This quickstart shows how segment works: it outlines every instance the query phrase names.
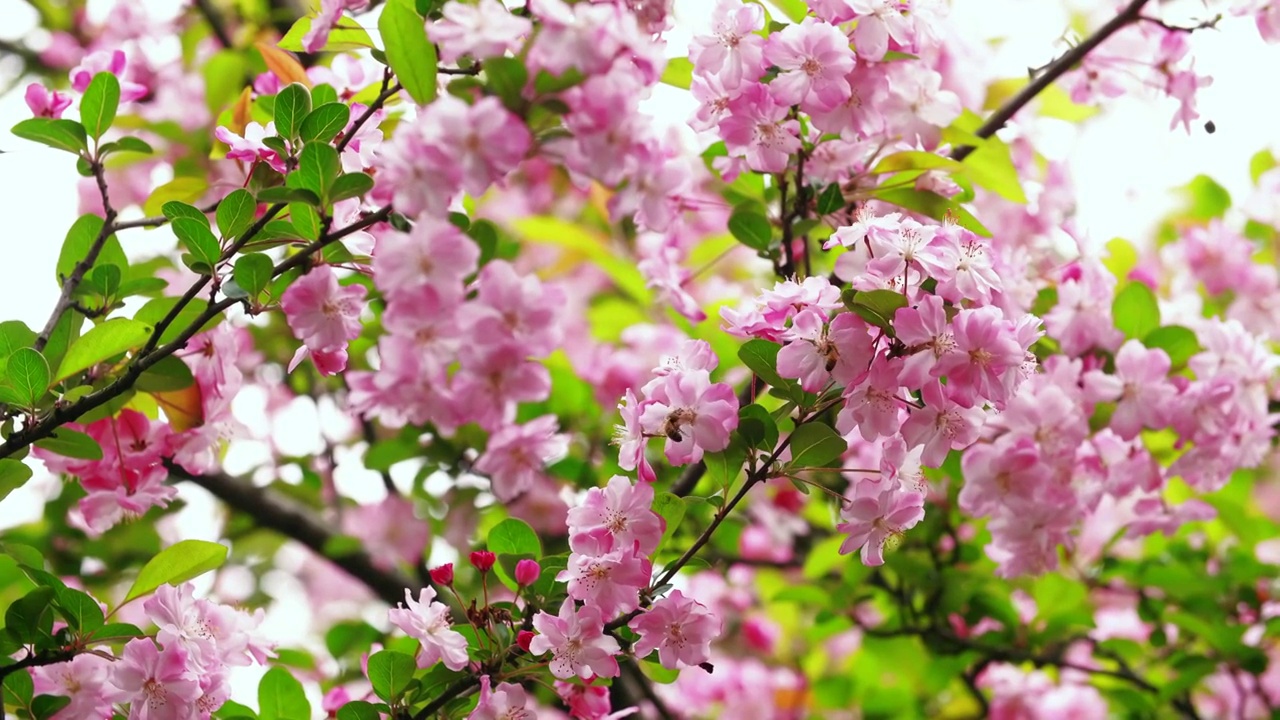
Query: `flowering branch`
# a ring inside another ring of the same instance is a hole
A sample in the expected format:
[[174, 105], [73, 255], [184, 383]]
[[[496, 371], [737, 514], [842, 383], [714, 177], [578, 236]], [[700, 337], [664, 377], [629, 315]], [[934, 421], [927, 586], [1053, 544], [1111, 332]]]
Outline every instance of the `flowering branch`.
[[[1093, 50], [1121, 29], [1142, 19], [1141, 11], [1149, 0], [1133, 0], [1108, 22], [1080, 43], [1042, 69], [1026, 86], [992, 114], [974, 134], [984, 139], [992, 136], [1026, 105], [1056, 80], [1080, 62]], [[951, 152], [951, 159], [961, 161], [976, 149], [972, 146], [959, 146]]]

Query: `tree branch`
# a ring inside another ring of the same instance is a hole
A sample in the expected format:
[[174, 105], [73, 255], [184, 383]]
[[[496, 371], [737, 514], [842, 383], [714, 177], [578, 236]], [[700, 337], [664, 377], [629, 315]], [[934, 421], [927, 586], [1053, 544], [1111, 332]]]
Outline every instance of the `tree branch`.
[[367, 586], [382, 600], [392, 606], [404, 601], [404, 590], [419, 585], [415, 580], [395, 570], [379, 567], [365, 550], [334, 557], [325, 554], [325, 547], [337, 534], [329, 526], [317, 519], [310, 510], [279, 495], [254, 486], [247, 481], [221, 473], [205, 474], [191, 473], [177, 465], [166, 461], [166, 466], [173, 477], [188, 481], [205, 489], [231, 507], [253, 517], [261, 527], [269, 528], [299, 542], [344, 570]]
[[234, 44], [223, 19], [217, 9], [213, 7], [210, 0], [195, 0], [194, 5], [209, 25], [216, 38], [224, 48], [232, 48]]
[[[1045, 67], [1033, 80], [992, 114], [975, 133], [977, 137], [985, 139], [991, 137], [1036, 96], [1083, 59], [1094, 49], [1121, 29], [1141, 19], [1141, 10], [1150, 0], [1132, 0], [1129, 4], [1107, 23], [1077, 45]], [[952, 151], [951, 158], [960, 162], [976, 149], [972, 146], [958, 146]]]

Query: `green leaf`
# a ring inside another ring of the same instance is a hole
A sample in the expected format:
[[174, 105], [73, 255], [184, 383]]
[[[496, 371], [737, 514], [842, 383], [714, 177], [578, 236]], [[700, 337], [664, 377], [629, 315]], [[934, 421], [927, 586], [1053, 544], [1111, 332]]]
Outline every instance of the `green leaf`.
[[1133, 245], [1125, 239], [1116, 237], [1109, 241], [1106, 246], [1107, 255], [1103, 262], [1104, 266], [1116, 277], [1118, 281], [1123, 282], [1128, 278], [1130, 272], [1138, 265], [1138, 254]]
[[320, 204], [320, 197], [314, 192], [306, 189], [282, 186], [273, 186], [258, 191], [257, 196], [259, 202], [268, 203], [304, 203], [315, 206]]
[[5, 614], [5, 628], [11, 636], [20, 643], [27, 644], [38, 643], [42, 640], [48, 641], [51, 637], [53, 618], [52, 603], [56, 590], [52, 587], [41, 586], [34, 589], [10, 605]]
[[[326, 51], [343, 51], [376, 47], [369, 35], [354, 18], [343, 15], [330, 31], [327, 41], [322, 49]], [[305, 52], [302, 40], [309, 31], [313, 21], [313, 17], [302, 17], [295, 22], [288, 32], [277, 44], [280, 48], [296, 52]]]
[[940, 169], [952, 173], [959, 170], [963, 166], [959, 162], [947, 157], [934, 153], [916, 150], [892, 153], [879, 160], [872, 170], [872, 174], [884, 174], [917, 170], [931, 170]]
[[65, 457], [90, 460], [101, 460], [104, 452], [98, 442], [83, 432], [63, 427], [58, 429], [49, 437], [36, 441], [35, 446], [44, 450]]
[[33, 408], [46, 392], [50, 384], [50, 372], [47, 362], [42, 354], [31, 348], [21, 348], [12, 354], [7, 362], [5, 379], [7, 384], [17, 391], [17, 398], [22, 407]]
[[378, 26], [385, 48], [387, 62], [404, 88], [418, 105], [426, 105], [436, 98], [437, 92], [437, 57], [435, 47], [427, 37], [424, 20], [416, 11], [413, 0], [388, 0], [378, 20]]
[[728, 221], [728, 229], [735, 239], [747, 246], [758, 251], [767, 250], [772, 240], [772, 226], [768, 218], [753, 209], [754, 205], [749, 204], [736, 207]]
[[670, 539], [678, 528], [685, 515], [685, 504], [680, 497], [668, 492], [656, 494], [652, 506], [652, 511], [661, 517], [664, 523], [664, 530], [658, 548], [663, 547]]
[[289, 140], [294, 140], [299, 137], [302, 124], [305, 118], [312, 111], [310, 91], [300, 83], [291, 83], [277, 93], [274, 109], [274, 120], [277, 133], [282, 137]]
[[906, 296], [901, 293], [886, 289], [869, 290], [854, 293], [851, 304], [851, 308], [857, 315], [870, 324], [890, 331], [896, 311], [908, 305]]
[[828, 425], [818, 422], [811, 422], [800, 425], [792, 433], [790, 446], [792, 458], [791, 465], [796, 468], [807, 467], [831, 467], [848, 449], [848, 443]]
[[65, 355], [70, 345], [79, 335], [85, 319], [84, 315], [77, 312], [69, 312], [63, 314], [55, 326], [44, 349], [44, 356], [51, 368], [57, 366]]
[[1173, 368], [1177, 369], [1185, 365], [1190, 358], [1203, 350], [1194, 332], [1183, 326], [1172, 325], [1155, 328], [1145, 335], [1142, 339], [1144, 345], [1152, 349], [1162, 349], [1169, 355]]
[[0, 369], [11, 354], [20, 348], [32, 346], [37, 336], [25, 323], [15, 320], [0, 322]]
[[752, 403], [742, 407], [739, 412], [739, 422], [738, 431], [749, 446], [768, 451], [772, 450], [777, 444], [779, 437], [779, 432], [776, 422], [771, 414], [761, 405]]
[[381, 720], [383, 716], [378, 710], [376, 706], [366, 701], [352, 701], [339, 708], [337, 715], [337, 720]]
[[113, 152], [131, 152], [148, 155], [154, 154], [154, 149], [150, 144], [139, 138], [131, 136], [124, 136], [111, 143]]
[[693, 64], [687, 58], [677, 57], [668, 59], [667, 64], [660, 78], [661, 82], [679, 88], [687, 90], [691, 87]]
[[1256, 186], [1263, 174], [1276, 167], [1278, 163], [1277, 159], [1269, 149], [1264, 149], [1253, 155], [1250, 160], [1249, 165], [1250, 176], [1252, 183]]
[[802, 22], [808, 13], [808, 6], [804, 0], [772, 0], [772, 4], [786, 16], [791, 22], [796, 23]]
[[186, 389], [196, 383], [192, 372], [187, 364], [177, 357], [169, 356], [162, 359], [150, 367], [140, 375], [134, 386], [139, 390], [145, 392], [169, 392]]
[[[87, 214], [78, 218], [68, 231], [61, 248], [56, 266], [57, 279], [60, 285], [64, 279], [71, 276], [77, 265], [87, 257], [104, 226], [104, 219], [94, 214]], [[116, 237], [112, 235], [105, 240], [93, 266], [106, 265], [115, 265], [123, 269], [128, 267], [128, 261]]]
[[505, 106], [513, 110], [517, 110], [525, 103], [522, 95], [524, 88], [528, 81], [528, 71], [523, 61], [518, 58], [494, 57], [485, 59], [483, 64], [484, 72], [490, 88], [502, 101]]
[[773, 387], [784, 388], [788, 386], [788, 382], [779, 376], [776, 369], [778, 351], [782, 348], [775, 343], [760, 339], [753, 339], [746, 342], [740, 349], [738, 354], [743, 363], [760, 379]]
[[740, 435], [736, 432], [730, 435], [730, 443], [723, 451], [707, 454], [703, 457], [707, 467], [707, 476], [716, 487], [728, 487], [738, 476], [746, 459], [746, 448]]
[[87, 278], [86, 287], [91, 287], [104, 297], [114, 297], [120, 286], [122, 273], [121, 268], [115, 265], [101, 265], [93, 268]]
[[23, 486], [33, 475], [32, 469], [20, 460], [7, 459], [0, 459], [0, 501], [4, 500], [11, 492]]
[[104, 622], [104, 615], [101, 607], [97, 601], [87, 594], [76, 589], [63, 587], [56, 590], [56, 603], [60, 614], [72, 629], [83, 632], [92, 631], [102, 626]]
[[171, 220], [176, 220], [180, 218], [187, 218], [195, 220], [202, 223], [207, 227], [211, 227], [207, 215], [191, 204], [179, 201], [170, 201], [163, 204], [162, 209], [162, 214]]
[[125, 623], [107, 623], [93, 630], [89, 642], [97, 643], [102, 642], [111, 642], [141, 637], [145, 635], [141, 629], [131, 624]]
[[174, 201], [186, 203], [191, 203], [200, 199], [208, 189], [208, 183], [205, 178], [193, 176], [180, 176], [154, 190], [143, 205], [144, 214], [155, 215], [160, 214], [167, 203]]
[[241, 51], [230, 49], [222, 49], [212, 55], [203, 64], [201, 71], [204, 80], [205, 102], [211, 116], [216, 118], [229, 105], [234, 101], [251, 78], [248, 74], [250, 70], [247, 60]]
[[120, 99], [120, 85], [115, 75], [109, 72], [99, 72], [91, 79], [82, 96], [80, 106], [80, 115], [82, 124], [89, 136], [97, 140], [109, 129], [115, 118]]
[[261, 679], [258, 690], [259, 710], [259, 720], [311, 720], [311, 708], [302, 685], [287, 669], [277, 666], [268, 670]]
[[87, 152], [87, 136], [84, 126], [74, 121], [40, 117], [20, 121], [11, 130], [12, 134], [18, 137], [40, 143], [47, 146], [76, 154]]
[[264, 290], [270, 282], [274, 268], [272, 261], [268, 256], [260, 253], [249, 253], [238, 258], [233, 269], [233, 276], [236, 282], [251, 296], [256, 296]]
[[1149, 333], [1160, 326], [1160, 313], [1157, 301], [1151, 289], [1141, 282], [1131, 282], [1118, 293], [1113, 302], [1112, 311], [1115, 326], [1123, 332], [1127, 338], [1142, 340]]
[[71, 700], [69, 696], [42, 694], [32, 699], [31, 708], [34, 720], [47, 720], [51, 718], [61, 710], [70, 704]]
[[519, 239], [554, 245], [569, 251], [582, 253], [610, 277], [615, 284], [643, 307], [647, 307], [651, 302], [651, 294], [634, 260], [617, 252], [609, 243], [608, 239], [576, 223], [550, 216], [537, 216], [525, 218], [512, 222], [512, 227]]
[[950, 214], [959, 225], [983, 237], [991, 237], [991, 233], [967, 210], [953, 201], [930, 191], [923, 191], [906, 188], [876, 189], [871, 195], [885, 202], [923, 214], [936, 220], [942, 221]]
[[1011, 156], [1010, 147], [998, 138], [993, 136], [987, 139], [965, 158], [962, 163], [965, 173], [975, 184], [993, 192], [1013, 202], [1025, 204], [1027, 200]]
[[819, 215], [827, 215], [836, 212], [845, 206], [846, 202], [839, 182], [828, 184], [817, 200], [816, 210]]
[[[163, 550], [144, 565], [121, 605], [148, 594], [163, 584], [178, 585], [207, 572], [221, 567], [227, 556], [227, 547], [218, 543], [198, 540], [183, 540]], [[303, 715], [303, 720], [310, 716]]]
[[222, 239], [230, 239], [238, 236], [250, 227], [254, 221], [257, 204], [252, 194], [246, 190], [242, 188], [235, 190], [222, 199], [216, 210], [216, 220]]
[[108, 359], [136, 348], [145, 343], [150, 336], [153, 328], [148, 324], [127, 318], [115, 318], [95, 326], [73, 343], [62, 360], [54, 377], [55, 381], [63, 380]]
[[369, 192], [374, 187], [374, 181], [372, 177], [364, 173], [357, 172], [340, 175], [333, 181], [328, 200], [332, 203], [349, 198], [362, 196]]
[[341, 165], [338, 151], [328, 144], [313, 142], [305, 145], [300, 153], [298, 169], [288, 179], [289, 186], [311, 190], [323, 202], [327, 202], [330, 190], [341, 171]]
[[295, 230], [302, 239], [314, 240], [318, 238], [320, 233], [320, 222], [319, 215], [311, 205], [303, 203], [290, 203], [289, 209], [290, 222]]
[[1230, 207], [1232, 202], [1229, 192], [1221, 185], [1211, 178], [1205, 175], [1198, 175], [1180, 191], [1188, 203], [1186, 215], [1191, 219], [1206, 220], [1222, 217]]
[[193, 271], [203, 274], [212, 274], [221, 257], [221, 247], [219, 241], [208, 225], [189, 218], [177, 218], [171, 223], [172, 229], [194, 260], [190, 261], [184, 260]]
[[530, 555], [535, 559], [542, 558], [542, 548], [538, 536], [528, 524], [523, 521], [513, 518], [509, 518], [499, 523], [489, 531], [487, 538], [487, 549], [496, 554], [523, 555]]
[[396, 701], [409, 683], [416, 669], [415, 659], [408, 654], [389, 650], [382, 650], [370, 657], [368, 661], [368, 677], [375, 694], [384, 701], [391, 702]]
[[26, 707], [31, 703], [34, 690], [33, 680], [30, 674], [25, 671], [11, 672], [3, 678], [3, 706], [11, 706]]
[[350, 118], [350, 109], [347, 105], [337, 102], [330, 102], [319, 106], [314, 109], [305, 117], [300, 128], [300, 137], [305, 142], [320, 142], [327, 143], [333, 140], [335, 136], [345, 128]]

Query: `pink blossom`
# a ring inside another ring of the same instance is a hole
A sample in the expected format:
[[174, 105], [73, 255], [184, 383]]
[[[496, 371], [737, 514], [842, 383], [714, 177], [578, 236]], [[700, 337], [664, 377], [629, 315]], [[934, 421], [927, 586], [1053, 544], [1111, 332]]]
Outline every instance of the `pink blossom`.
[[751, 170], [775, 173], [785, 171], [792, 155], [801, 148], [798, 121], [789, 118], [789, 108], [775, 101], [763, 84], [751, 84], [729, 103], [729, 112], [720, 120], [719, 131], [731, 155], [744, 155]]
[[1192, 69], [1188, 69], [1171, 73], [1165, 89], [1169, 96], [1178, 101], [1179, 106], [1170, 124], [1171, 130], [1181, 123], [1189, 134], [1191, 121], [1201, 117], [1195, 108], [1195, 95], [1199, 89], [1211, 86], [1213, 82], [1213, 77], [1197, 75]]
[[725, 88], [734, 89], [746, 82], [754, 82], [763, 68], [763, 55], [765, 39], [754, 33], [764, 27], [764, 12], [761, 6], [751, 3], [744, 3], [739, 0], [719, 0], [712, 15], [712, 36], [696, 36], [692, 43], [690, 57], [694, 64], [696, 75], [716, 75]]
[[111, 700], [107, 697], [110, 687], [107, 681], [113, 663], [109, 660], [86, 652], [73, 657], [70, 661], [32, 668], [31, 673], [35, 694], [61, 696], [70, 698], [70, 703], [53, 716], [54, 720], [78, 720], [88, 718], [96, 719], [108, 718], [112, 716]]
[[601, 555], [571, 554], [566, 569], [557, 575], [557, 581], [566, 582], [569, 597], [579, 600], [596, 609], [603, 615], [611, 617], [619, 613], [630, 612], [638, 607], [640, 590], [648, 585], [652, 569], [651, 561], [638, 552], [638, 541], [629, 547], [617, 547], [610, 552]]
[[311, 24], [307, 32], [302, 39], [303, 48], [309, 53], [315, 53], [323, 49], [328, 41], [328, 37], [333, 27], [338, 24], [344, 10], [358, 11], [368, 6], [370, 0], [321, 0], [319, 12], [311, 20]]
[[421, 561], [430, 541], [430, 525], [418, 517], [414, 510], [413, 503], [399, 495], [389, 494], [383, 501], [345, 509], [341, 517], [344, 533], [360, 539], [374, 564], [389, 571], [402, 563], [412, 566]]
[[657, 650], [661, 664], [668, 669], [696, 666], [707, 661], [710, 656], [710, 643], [721, 634], [721, 621], [703, 605], [695, 600], [685, 597], [680, 590], [672, 590], [667, 596], [656, 601], [650, 609], [631, 621], [630, 627], [640, 636], [635, 645], [636, 657], [644, 657]]
[[573, 599], [565, 599], [557, 617], [541, 611], [534, 617], [533, 624], [538, 634], [530, 643], [529, 651], [536, 656], [551, 651], [553, 655], [550, 665], [551, 672], [556, 678], [567, 679], [575, 676], [585, 679], [597, 677], [616, 677], [620, 671], [614, 656], [622, 649], [612, 636], [604, 634], [604, 622], [600, 609], [589, 604], [576, 611]]
[[387, 611], [389, 621], [410, 636], [419, 640], [420, 644], [417, 660], [418, 668], [429, 668], [441, 661], [449, 670], [462, 670], [468, 664], [467, 641], [465, 637], [451, 628], [448, 608], [442, 603], [435, 601], [436, 594], [433, 588], [425, 587], [420, 592], [418, 601], [414, 601], [408, 588], [404, 589], [407, 608], [400, 605]]
[[555, 433], [558, 423], [554, 415], [545, 415], [521, 425], [512, 425], [499, 430], [490, 437], [486, 450], [476, 462], [475, 469], [491, 476], [494, 494], [504, 502], [509, 502], [524, 492], [543, 476], [543, 470], [546, 465], [562, 458], [568, 449], [568, 436]]
[[470, 327], [472, 337], [479, 343], [493, 345], [505, 345], [508, 340], [513, 340], [523, 347], [525, 354], [536, 357], [548, 354], [559, 344], [563, 333], [560, 316], [565, 304], [565, 294], [558, 286], [542, 283], [534, 274], [520, 275], [511, 264], [500, 260], [493, 260], [481, 269], [475, 285], [478, 291], [476, 299], [464, 306], [459, 319], [464, 325]]
[[857, 208], [849, 225], [838, 228], [824, 244], [822, 249], [830, 249], [838, 245], [852, 249], [859, 243], [868, 242], [873, 237], [889, 237], [898, 232], [904, 217], [899, 213], [893, 212], [877, 216], [866, 203]]
[[870, 260], [867, 266], [869, 270], [885, 278], [900, 276], [910, 267], [941, 281], [950, 275], [946, 268], [955, 264], [955, 251], [945, 236], [941, 236], [937, 226], [926, 226], [910, 218], [905, 218], [899, 222], [893, 232], [873, 231], [868, 235], [874, 259]]
[[971, 300], [984, 304], [991, 302], [994, 293], [1003, 289], [1003, 285], [993, 266], [988, 240], [979, 237], [974, 233], [951, 222], [946, 222], [939, 228], [938, 235], [947, 238], [954, 250], [949, 253], [946, 265], [937, 269], [935, 277], [938, 281], [937, 294], [950, 302], [959, 303], [963, 300]]
[[62, 114], [72, 103], [72, 98], [68, 95], [54, 90], [50, 90], [40, 83], [32, 83], [27, 86], [24, 97], [26, 104], [35, 117], [61, 118]]
[[815, 393], [820, 392], [832, 379], [843, 385], [854, 383], [865, 373], [873, 354], [873, 339], [868, 333], [866, 323], [851, 313], [839, 313], [827, 324], [825, 312], [810, 307], [795, 315], [788, 335], [791, 342], [778, 351], [777, 370], [782, 377], [800, 379], [803, 390]]
[[671, 305], [673, 309], [692, 322], [700, 322], [706, 319], [706, 314], [701, 308], [697, 300], [685, 289], [685, 285], [692, 277], [692, 272], [680, 264], [682, 254], [677, 248], [667, 246], [639, 262], [638, 267], [646, 282], [646, 287], [657, 290], [663, 301]]
[[835, 106], [849, 94], [850, 88], [845, 76], [854, 69], [855, 56], [847, 37], [836, 27], [813, 18], [806, 18], [801, 24], [787, 26], [769, 37], [764, 50], [765, 60], [782, 71], [768, 84], [769, 91], [781, 106], [799, 105], [806, 110], [813, 108], [824, 110]]
[[654, 498], [653, 486], [644, 483], [634, 484], [624, 476], [614, 475], [604, 488], [590, 488], [581, 504], [569, 509], [568, 518], [570, 547], [575, 553], [602, 554], [617, 548], [629, 548], [637, 544], [640, 553], [647, 555], [655, 551], [663, 532], [662, 519], [651, 509]]
[[965, 480], [959, 495], [960, 507], [967, 513], [974, 515], [992, 515], [1008, 505], [1034, 502], [1071, 502], [1073, 498], [1066, 497], [1051, 484], [1053, 478], [1051, 467], [1041, 462], [1040, 449], [1031, 437], [1004, 434], [994, 443], [975, 444], [966, 451], [962, 460]]
[[446, 2], [442, 9], [443, 19], [428, 25], [428, 35], [440, 48], [440, 61], [455, 63], [459, 57], [467, 55], [479, 60], [491, 57], [502, 57], [509, 51], [516, 51], [521, 40], [531, 32], [532, 24], [530, 19], [512, 14], [499, 0], [480, 0], [475, 6], [457, 2]]
[[[410, 232], [386, 231], [379, 236], [375, 249], [373, 265], [375, 285], [392, 300], [407, 299], [420, 289], [432, 293], [431, 301], [440, 306], [440, 312], [462, 300], [463, 280], [475, 272], [480, 254], [478, 246], [451, 222], [426, 214], [417, 216]], [[412, 304], [423, 310], [421, 298], [412, 298], [418, 301]], [[438, 314], [427, 312], [428, 317]]]
[[79, 507], [92, 534], [100, 534], [124, 519], [140, 517], [153, 507], [166, 507], [169, 501], [177, 496], [177, 489], [165, 482], [168, 478], [168, 471], [161, 465], [156, 465], [143, 469], [121, 468], [118, 476], [113, 482], [97, 476], [92, 481], [82, 477], [82, 483], [90, 493], [79, 501]]
[[451, 160], [458, 165], [462, 189], [474, 196], [480, 196], [492, 185], [499, 182], [519, 164], [531, 147], [532, 137], [521, 119], [506, 109], [497, 97], [487, 96], [470, 105], [451, 95], [445, 94], [434, 101], [423, 111], [418, 126], [427, 130], [428, 140], [436, 142], [452, 155]]
[[618, 406], [624, 424], [616, 427], [614, 441], [619, 447], [618, 466], [624, 470], [636, 470], [640, 480], [647, 482], [655, 482], [656, 474], [644, 455], [647, 442], [641, 420], [645, 408], [651, 401], [640, 402], [636, 398], [632, 390], [628, 389], [623, 400]]
[[645, 407], [640, 419], [646, 434], [666, 436], [665, 452], [669, 461], [677, 466], [699, 461], [705, 452], [718, 452], [728, 445], [730, 433], [738, 426], [738, 400], [732, 388], [722, 383], [711, 383], [707, 373], [702, 371], [667, 376], [664, 381], [653, 393], [653, 402]]
[[890, 437], [897, 433], [902, 423], [905, 406], [905, 398], [899, 376], [903, 365], [902, 359], [887, 360], [884, 355], [878, 355], [870, 364], [870, 369], [863, 380], [847, 388], [844, 407], [841, 411], [841, 419], [847, 415], [850, 424], [856, 427], [864, 439], [871, 442], [883, 437]]
[[361, 331], [360, 315], [364, 308], [365, 286], [358, 284], [340, 286], [335, 272], [328, 266], [319, 266], [294, 281], [282, 295], [280, 304], [292, 331], [313, 352], [344, 348], [347, 342], [359, 336]]
[[496, 688], [491, 688], [491, 679], [487, 674], [480, 677], [479, 701], [475, 709], [468, 716], [467, 720], [531, 720], [536, 716], [525, 707], [527, 702], [525, 690], [519, 685], [505, 682], [498, 684]]
[[85, 56], [76, 67], [71, 70], [70, 75], [73, 89], [81, 93], [86, 90], [94, 76], [103, 72], [107, 72], [117, 77], [120, 85], [120, 102], [130, 102], [146, 96], [151, 91], [145, 86], [126, 79], [127, 58], [123, 50], [100, 50]]
[[924, 295], [916, 305], [900, 308], [895, 313], [894, 326], [898, 339], [907, 345], [909, 354], [905, 361], [900, 381], [908, 387], [921, 387], [931, 378], [939, 377], [942, 373], [938, 367], [943, 359], [951, 356], [957, 352], [954, 334], [947, 320], [944, 301], [935, 295]]
[[149, 637], [129, 641], [120, 657], [112, 667], [110, 680], [114, 688], [108, 690], [107, 696], [111, 701], [130, 704], [129, 720], [186, 720], [194, 714], [194, 703], [202, 694], [197, 675], [189, 665], [186, 651], [177, 646], [166, 647], [162, 652]]
[[881, 61], [888, 49], [890, 37], [900, 46], [909, 46], [912, 42], [913, 30], [911, 21], [903, 13], [909, 8], [898, 0], [845, 0], [858, 16], [858, 22], [853, 34], [853, 40], [859, 55], [873, 61]]
[[949, 396], [958, 402], [972, 406], [984, 400], [1001, 405], [1012, 393], [1013, 388], [1006, 380], [1008, 371], [1024, 362], [1025, 352], [1013, 332], [1013, 327], [998, 308], [990, 306], [959, 310], [952, 322], [955, 351], [939, 359], [936, 371], [947, 376]]
[[883, 550], [887, 540], [899, 536], [914, 526], [924, 518], [924, 495], [916, 492], [905, 492], [896, 487], [888, 487], [873, 495], [856, 499], [843, 506], [840, 513], [843, 520], [837, 527], [837, 531], [849, 534], [839, 548], [840, 554], [848, 554], [861, 547], [862, 563], [873, 566], [883, 564]]
[[923, 445], [922, 463], [934, 467], [940, 466], [951, 449], [962, 449], [973, 443], [977, 438], [986, 413], [980, 408], [963, 406], [947, 395], [940, 383], [932, 382], [923, 386], [922, 395], [925, 405], [923, 409], [913, 409], [901, 432], [909, 446]]
[[1115, 356], [1115, 375], [1108, 375], [1098, 370], [1090, 371], [1083, 376], [1085, 395], [1091, 402], [1113, 401], [1118, 402], [1110, 420], [1110, 428], [1123, 439], [1131, 440], [1144, 428], [1157, 429], [1168, 426], [1178, 390], [1167, 380], [1172, 363], [1164, 349], [1147, 349], [1139, 341], [1130, 339], [1122, 346]]
[[222, 126], [215, 128], [214, 134], [215, 138], [228, 146], [227, 159], [251, 163], [260, 161], [265, 163], [278, 173], [288, 172], [285, 163], [276, 152], [261, 142], [264, 138], [276, 135], [274, 122], [268, 122], [265, 127], [256, 122], [251, 121], [245, 126], [243, 137]]

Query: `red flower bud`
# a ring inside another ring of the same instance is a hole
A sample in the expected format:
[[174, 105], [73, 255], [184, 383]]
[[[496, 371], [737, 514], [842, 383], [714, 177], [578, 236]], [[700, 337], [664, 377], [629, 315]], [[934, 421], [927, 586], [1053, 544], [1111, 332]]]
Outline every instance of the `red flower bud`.
[[448, 563], [430, 570], [430, 575], [433, 582], [440, 585], [447, 586], [452, 586], [454, 575], [452, 563]]
[[486, 550], [480, 550], [470, 553], [470, 563], [482, 573], [487, 573], [493, 566], [496, 561], [496, 557], [494, 553]]
[[528, 653], [530, 644], [535, 635], [532, 631], [522, 630], [517, 633], [516, 640], [518, 646]]
[[515, 579], [519, 586], [524, 587], [531, 585], [539, 578], [541, 569], [539, 564], [534, 560], [525, 558], [521, 560], [516, 564], [515, 571]]

